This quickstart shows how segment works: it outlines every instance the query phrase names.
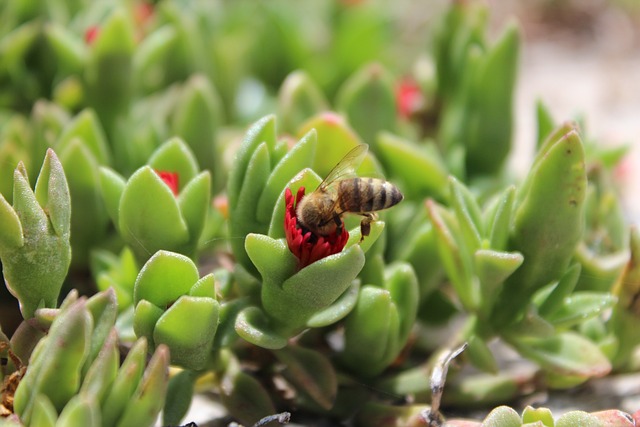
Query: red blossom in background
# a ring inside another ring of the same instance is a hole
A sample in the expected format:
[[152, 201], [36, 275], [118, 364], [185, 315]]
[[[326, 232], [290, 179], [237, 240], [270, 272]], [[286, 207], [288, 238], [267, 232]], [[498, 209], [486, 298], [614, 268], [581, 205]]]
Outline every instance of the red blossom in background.
[[156, 170], [156, 174], [160, 177], [171, 190], [176, 197], [179, 192], [179, 176], [177, 172], [160, 171]]
[[396, 90], [396, 103], [399, 116], [405, 119], [409, 119], [414, 113], [420, 109], [423, 103], [423, 95], [419, 86], [413, 79], [406, 78], [401, 81]]
[[225, 195], [217, 195], [213, 200], [213, 207], [221, 213], [225, 219], [229, 219], [229, 208], [228, 197]]
[[84, 36], [85, 42], [89, 45], [90, 45], [94, 42], [98, 35], [100, 30], [99, 26], [92, 26], [86, 29]]
[[630, 156], [626, 155], [615, 165], [613, 172], [613, 177], [617, 184], [624, 185], [628, 184], [633, 179], [635, 170], [634, 166], [633, 161]]
[[133, 9], [133, 15], [135, 31], [135, 38], [137, 42], [141, 42], [145, 37], [149, 30], [153, 20], [155, 12], [155, 8], [153, 4], [143, 1], [136, 4]]
[[141, 2], [136, 5], [134, 9], [134, 19], [137, 25], [140, 26], [144, 25], [149, 22], [152, 17], [154, 13], [154, 8], [153, 4], [145, 2]]
[[327, 256], [341, 252], [346, 244], [350, 234], [343, 227], [340, 234], [336, 233], [326, 236], [316, 236], [309, 231], [304, 232], [302, 228], [298, 226], [295, 207], [305, 195], [305, 187], [300, 187], [298, 191], [294, 202], [294, 198], [292, 192], [288, 187], [285, 191], [285, 215], [284, 224], [287, 243], [290, 250], [299, 260], [299, 268], [303, 268], [306, 266]]

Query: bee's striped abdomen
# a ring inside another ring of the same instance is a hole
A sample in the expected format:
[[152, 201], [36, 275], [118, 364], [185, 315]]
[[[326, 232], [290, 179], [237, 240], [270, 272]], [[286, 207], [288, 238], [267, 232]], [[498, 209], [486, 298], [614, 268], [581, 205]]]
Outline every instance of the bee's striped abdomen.
[[352, 212], [356, 213], [377, 211], [391, 207], [403, 200], [403, 196], [396, 186], [386, 181], [373, 178], [357, 178], [343, 180], [338, 183], [338, 206], [342, 212]]
[[403, 195], [396, 186], [389, 182], [385, 181], [382, 184], [383, 190], [379, 192], [380, 198], [380, 206], [383, 206], [378, 209], [386, 209], [391, 207], [397, 204], [403, 200]]

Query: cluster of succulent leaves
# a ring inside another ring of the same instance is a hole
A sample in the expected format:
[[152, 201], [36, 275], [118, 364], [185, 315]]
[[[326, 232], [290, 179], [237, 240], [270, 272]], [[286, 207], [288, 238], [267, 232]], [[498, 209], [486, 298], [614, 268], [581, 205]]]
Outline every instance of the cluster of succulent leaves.
[[[637, 294], [640, 290], [640, 235], [626, 226], [610, 173], [624, 151], [604, 151], [580, 134], [574, 123], [557, 124], [542, 105], [538, 105], [538, 152], [526, 176], [518, 183], [504, 171], [512, 140], [512, 107], [520, 37], [517, 25], [509, 26], [495, 43], [486, 39], [487, 9], [473, 2], [453, 2], [434, 33], [431, 58], [421, 57], [404, 80], [386, 67], [393, 57], [387, 33], [389, 18], [381, 5], [313, 4], [315, 14], [326, 18], [333, 46], [323, 49], [312, 43], [312, 13], [295, 14], [300, 5], [191, 2], [56, 2], [13, 1], [4, 6], [0, 40], [0, 251], [4, 283], [18, 302], [24, 320], [10, 338], [0, 334], [3, 384], [18, 384], [9, 409], [4, 386], [2, 406], [14, 414], [3, 423], [50, 426], [93, 425], [151, 425], [162, 409], [165, 424], [180, 423], [196, 389], [212, 389], [231, 416], [248, 425], [286, 408], [353, 421], [358, 425], [373, 425], [382, 418], [402, 423], [424, 410], [421, 404], [390, 405], [389, 396], [426, 403], [432, 390], [427, 375], [438, 349], [469, 343], [463, 357], [477, 371], [452, 376], [443, 398], [446, 405], [496, 404], [519, 397], [524, 383], [552, 388], [568, 388], [613, 371], [634, 369], [633, 351], [639, 343]], [[344, 250], [301, 268], [284, 239], [285, 189], [312, 191], [349, 149], [366, 142], [371, 150], [356, 172], [362, 176], [382, 176], [399, 186], [406, 199], [374, 223], [362, 242], [357, 217], [345, 221], [351, 234]], [[510, 426], [542, 421], [547, 426], [610, 425], [597, 416], [568, 414], [554, 421], [548, 411], [528, 409], [521, 415], [499, 407], [481, 425]], [[536, 364], [538, 370], [526, 378], [501, 371], [490, 344], [496, 337]], [[462, 325], [442, 343], [429, 331], [458, 320]], [[409, 107], [399, 108], [401, 85], [414, 85]], [[278, 112], [254, 121], [264, 111]]]
[[[624, 412], [617, 410], [607, 410], [589, 413], [577, 410], [567, 412], [555, 418], [551, 410], [543, 407], [537, 408], [526, 406], [520, 415], [513, 408], [506, 406], [499, 406], [490, 412], [483, 421], [476, 421], [464, 419], [453, 419], [446, 422], [445, 427], [570, 427], [574, 426], [597, 427], [615, 426], [624, 427], [631, 427], [636, 425], [634, 419]], [[427, 406], [421, 407], [417, 406], [409, 409], [398, 407], [386, 407], [382, 405], [373, 403], [368, 405], [370, 409], [364, 418], [357, 419], [360, 425], [392, 425], [384, 423], [388, 420], [388, 415], [393, 410], [397, 421], [396, 425], [415, 427], [429, 425], [425, 423], [429, 407]]]
[[[22, 323], [9, 342], [3, 335], [4, 342], [9, 343], [16, 361], [31, 360], [20, 380], [13, 401], [13, 409], [24, 425], [44, 426], [101, 425], [137, 425], [148, 423], [149, 415], [158, 413], [164, 404], [168, 380], [169, 352], [166, 346], [158, 346], [147, 364], [148, 346], [146, 338], [140, 338], [134, 342], [124, 360], [121, 364], [116, 326], [117, 302], [113, 289], [94, 294], [91, 298], [81, 297], [74, 291], [70, 292], [58, 309], [39, 309], [31, 321]], [[21, 366], [14, 366], [20, 372]]]

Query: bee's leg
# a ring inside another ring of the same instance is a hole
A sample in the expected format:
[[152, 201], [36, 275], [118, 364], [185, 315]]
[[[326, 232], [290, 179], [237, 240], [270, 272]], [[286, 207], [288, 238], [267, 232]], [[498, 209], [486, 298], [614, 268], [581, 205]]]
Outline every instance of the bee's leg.
[[377, 219], [377, 215], [375, 213], [371, 212], [366, 212], [368, 213], [361, 213], [364, 217], [361, 222], [360, 226], [361, 230], [361, 237], [360, 242], [364, 241], [364, 237], [370, 235], [371, 223]]
[[338, 213], [334, 213], [333, 217], [333, 221], [334, 221], [337, 227], [336, 230], [336, 234], [338, 234], [338, 235], [342, 233], [342, 229], [344, 225], [343, 221], [342, 221], [341, 217]]

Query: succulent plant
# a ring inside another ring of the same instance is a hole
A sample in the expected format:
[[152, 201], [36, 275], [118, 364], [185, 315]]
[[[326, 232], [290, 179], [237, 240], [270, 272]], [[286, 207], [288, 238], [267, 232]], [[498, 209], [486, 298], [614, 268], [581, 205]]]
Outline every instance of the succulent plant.
[[[24, 425], [52, 426], [145, 425], [151, 426], [163, 406], [168, 378], [169, 354], [167, 347], [158, 346], [147, 366], [147, 341], [141, 337], [132, 347], [120, 366], [117, 335], [115, 326], [117, 306], [114, 291], [105, 291], [87, 299], [71, 292], [59, 309], [41, 309], [36, 314], [36, 318], [40, 318], [40, 327], [44, 327], [47, 319], [51, 321], [47, 334], [32, 348], [29, 358], [22, 361], [27, 367], [12, 397], [13, 411]], [[30, 331], [28, 326], [16, 333], [12, 339], [14, 345]], [[15, 345], [22, 357], [28, 356]]]
[[[536, 390], [569, 389], [614, 372], [637, 372], [640, 236], [628, 223], [616, 189], [615, 172], [627, 149], [604, 149], [576, 122], [557, 122], [542, 101], [537, 106], [536, 155], [522, 181], [506, 173], [505, 161], [512, 148], [514, 90], [521, 39], [519, 26], [511, 23], [494, 42], [487, 35], [488, 7], [475, 1], [452, 1], [432, 30], [431, 48], [398, 45], [391, 35], [396, 22], [392, 6], [376, 2], [201, 2], [197, 1], [129, 2], [53, 0], [46, 2], [15, 1], [0, 7], [0, 259], [6, 289], [0, 303], [19, 307], [22, 319], [0, 331], [1, 426], [152, 426], [161, 412], [163, 425], [182, 424], [195, 394], [205, 390], [224, 406], [229, 421], [258, 426], [320, 417], [356, 425], [520, 426], [630, 426], [639, 423], [621, 410], [552, 414], [549, 409], [528, 407], [520, 412], [506, 406]], [[356, 177], [388, 180], [404, 200], [384, 211], [389, 193], [370, 186], [351, 186], [362, 209], [342, 207], [340, 182]], [[325, 191], [333, 214], [315, 228], [307, 223], [300, 207]], [[444, 417], [449, 408], [495, 408], [482, 422]], [[529, 369], [514, 373], [503, 368], [501, 345], [527, 361]], [[355, 149], [353, 164], [340, 161]]]

